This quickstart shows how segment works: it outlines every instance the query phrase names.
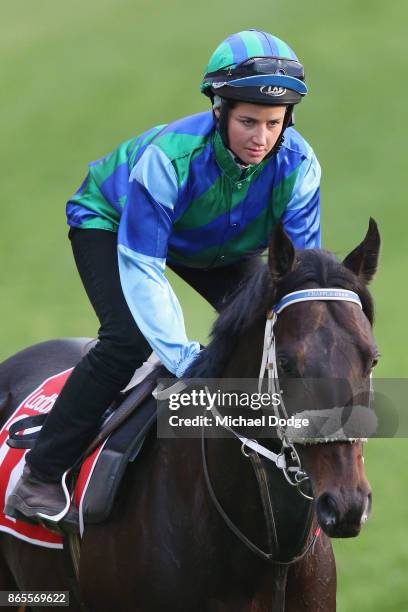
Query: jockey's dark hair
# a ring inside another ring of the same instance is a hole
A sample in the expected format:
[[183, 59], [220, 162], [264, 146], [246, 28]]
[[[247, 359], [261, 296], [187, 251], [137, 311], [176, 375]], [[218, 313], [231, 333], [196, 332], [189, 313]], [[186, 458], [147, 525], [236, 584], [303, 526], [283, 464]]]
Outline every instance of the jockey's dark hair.
[[265, 320], [266, 312], [286, 294], [301, 289], [307, 284], [313, 283], [320, 288], [338, 287], [356, 292], [361, 299], [363, 310], [372, 326], [374, 318], [374, 307], [372, 298], [364, 282], [339, 262], [335, 255], [330, 252], [318, 249], [296, 250], [296, 268], [288, 274], [274, 287], [268, 266], [261, 267], [236, 293], [221, 312], [212, 329], [210, 343], [201, 353], [185, 374], [185, 378], [215, 378], [221, 376], [241, 335], [253, 326], [262, 325]]

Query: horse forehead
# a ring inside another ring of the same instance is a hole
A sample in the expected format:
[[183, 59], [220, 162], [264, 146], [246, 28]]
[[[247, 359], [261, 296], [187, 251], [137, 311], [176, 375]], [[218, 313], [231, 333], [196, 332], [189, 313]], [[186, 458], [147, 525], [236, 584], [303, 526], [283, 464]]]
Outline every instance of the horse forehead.
[[283, 335], [302, 344], [312, 344], [334, 340], [348, 342], [352, 338], [354, 344], [361, 344], [362, 348], [374, 345], [374, 340], [370, 323], [358, 305], [347, 301], [311, 301], [291, 305], [280, 316], [286, 315], [282, 328]]

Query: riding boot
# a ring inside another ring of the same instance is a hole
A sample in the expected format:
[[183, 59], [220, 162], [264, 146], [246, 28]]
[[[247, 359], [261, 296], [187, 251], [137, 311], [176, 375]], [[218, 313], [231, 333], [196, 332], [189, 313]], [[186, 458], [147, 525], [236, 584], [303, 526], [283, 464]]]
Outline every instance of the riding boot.
[[61, 514], [61, 519], [65, 525], [74, 527], [78, 525], [78, 511], [70, 502], [69, 497], [65, 494], [61, 483], [47, 483], [35, 478], [27, 464], [24, 468], [23, 473], [15, 488], [7, 500], [4, 512], [8, 516], [21, 519], [33, 519], [33, 522], [37, 522], [38, 518], [46, 519], [48, 517], [56, 519], [57, 516]]

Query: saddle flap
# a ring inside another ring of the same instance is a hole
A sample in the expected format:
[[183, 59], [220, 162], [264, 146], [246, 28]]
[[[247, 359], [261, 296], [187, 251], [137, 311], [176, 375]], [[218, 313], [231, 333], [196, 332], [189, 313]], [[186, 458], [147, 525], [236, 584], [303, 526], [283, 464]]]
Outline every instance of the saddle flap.
[[117, 429], [112, 433], [104, 445], [101, 451], [95, 458], [94, 464], [86, 469], [92, 473], [90, 477], [85, 476], [86, 484], [81, 491], [79, 505], [81, 533], [85, 523], [100, 523], [109, 516], [120, 484], [127, 465], [131, 461], [135, 460], [141, 449], [148, 433], [156, 420], [156, 401], [151, 396]]

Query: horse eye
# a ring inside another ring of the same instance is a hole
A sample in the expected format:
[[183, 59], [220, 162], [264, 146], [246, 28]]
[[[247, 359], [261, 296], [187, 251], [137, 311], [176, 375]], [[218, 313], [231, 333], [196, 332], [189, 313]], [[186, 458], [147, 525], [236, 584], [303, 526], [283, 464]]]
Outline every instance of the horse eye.
[[290, 371], [291, 367], [290, 362], [288, 358], [283, 356], [279, 356], [277, 360], [278, 367], [280, 368], [285, 372], [286, 372]]

